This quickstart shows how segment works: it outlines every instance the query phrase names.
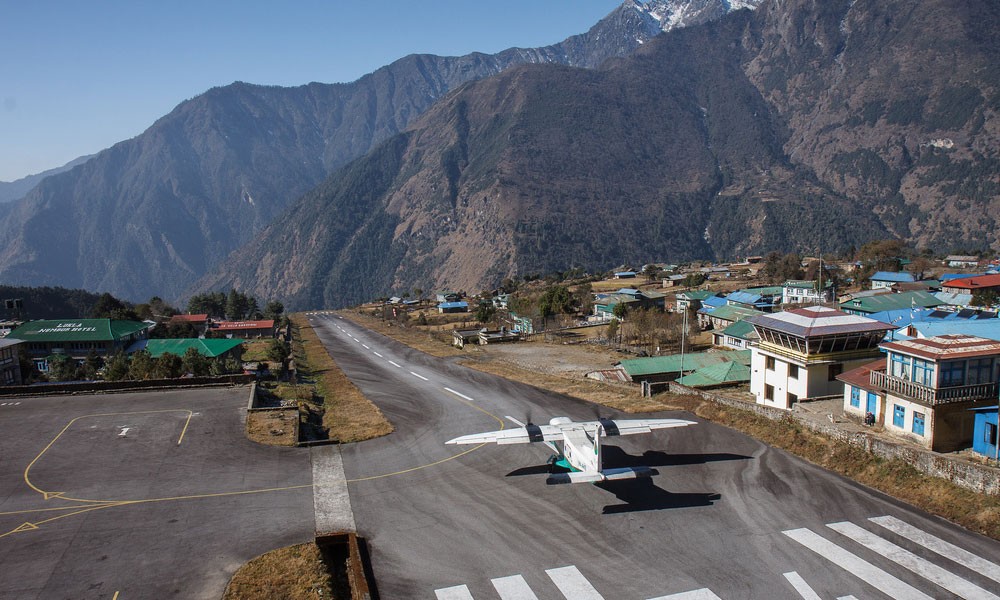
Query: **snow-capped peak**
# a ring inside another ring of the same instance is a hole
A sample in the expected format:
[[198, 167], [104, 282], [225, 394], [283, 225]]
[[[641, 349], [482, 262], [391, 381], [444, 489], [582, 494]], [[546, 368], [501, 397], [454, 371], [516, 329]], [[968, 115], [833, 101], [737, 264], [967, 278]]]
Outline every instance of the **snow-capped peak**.
[[718, 18], [731, 11], [747, 8], [754, 9], [764, 0], [626, 0], [626, 5], [631, 5], [634, 9], [651, 17], [657, 21], [661, 31], [667, 31], [680, 27], [684, 27], [709, 21]]

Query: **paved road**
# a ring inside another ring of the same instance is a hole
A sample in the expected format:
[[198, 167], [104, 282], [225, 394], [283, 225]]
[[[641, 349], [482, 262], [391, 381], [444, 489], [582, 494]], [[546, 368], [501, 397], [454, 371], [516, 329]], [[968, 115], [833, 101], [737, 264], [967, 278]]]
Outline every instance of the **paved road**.
[[246, 405], [248, 387], [236, 388], [126, 394], [44, 397], [0, 402], [0, 599], [110, 599], [219, 598], [233, 572], [248, 559], [277, 547], [311, 540], [314, 528], [309, 451], [260, 446], [245, 439], [240, 409]]
[[[581, 599], [586, 600], [814, 598], [990, 598], [1000, 590], [1000, 546], [728, 429], [704, 421], [693, 427], [619, 439], [605, 446], [606, 465], [646, 464], [657, 467], [661, 474], [651, 480], [595, 485], [546, 486], [542, 467], [549, 451], [536, 445], [472, 448], [446, 446], [443, 441], [459, 435], [499, 428], [504, 414], [541, 422], [559, 414], [587, 420], [595, 415], [590, 405], [458, 366], [453, 361], [429, 357], [343, 319], [319, 313], [311, 317], [320, 337], [351, 379], [384, 410], [398, 430], [391, 436], [342, 448], [358, 530], [369, 539], [381, 599]], [[687, 413], [662, 413], [666, 416], [698, 419]]]

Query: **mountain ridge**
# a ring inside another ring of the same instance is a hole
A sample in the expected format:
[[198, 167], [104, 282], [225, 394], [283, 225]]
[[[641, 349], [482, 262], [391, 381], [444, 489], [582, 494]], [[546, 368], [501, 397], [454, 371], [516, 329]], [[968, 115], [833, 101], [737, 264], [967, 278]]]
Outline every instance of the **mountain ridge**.
[[[135, 301], [155, 294], [173, 298], [278, 216], [291, 201], [303, 195], [337, 168], [373, 149], [376, 144], [398, 133], [448, 91], [465, 82], [493, 75], [518, 63], [564, 62], [587, 68], [634, 50], [660, 31], [663, 25], [653, 26], [650, 14], [624, 3], [586, 33], [537, 50], [512, 48], [493, 55], [475, 53], [460, 57], [406, 56], [351, 83], [306, 85], [284, 88], [237, 83], [212, 89], [181, 104], [137, 137], [114, 145], [72, 171], [44, 178], [26, 197], [0, 212], [0, 277], [11, 283], [61, 285], [109, 292]], [[723, 0], [675, 0], [684, 5], [724, 6]], [[55, 232], [63, 242], [56, 247], [48, 241]], [[647, 7], [667, 5], [658, 0]]]
[[[899, 234], [929, 248], [996, 240], [1000, 186], [994, 165], [1000, 102], [993, 65], [999, 56], [996, 8], [984, 2], [956, 8], [943, 0], [924, 2], [916, 9], [904, 2], [790, 0], [763, 4], [757, 11], [676, 30], [593, 72], [546, 65], [519, 66], [495, 77], [461, 86], [416, 121], [408, 131], [332, 176], [194, 289], [234, 285], [268, 297], [281, 293], [292, 307], [339, 306], [420, 286], [480, 289], [511, 275], [562, 270], [575, 266], [608, 267], [637, 258], [714, 259], [770, 250], [829, 251]], [[907, 108], [907, 92], [895, 89], [895, 83], [929, 92], [918, 110]], [[953, 68], [939, 73], [912, 61], [919, 54], [925, 62], [943, 60]], [[967, 77], [976, 94], [955, 87], [954, 77]], [[957, 24], [943, 33], [932, 24], [950, 20]], [[929, 143], [947, 134], [953, 147]], [[289, 269], [280, 268], [281, 257], [295, 257]], [[888, 59], [871, 52], [872, 47], [891, 51]], [[368, 181], [378, 192], [358, 195]], [[928, 205], [925, 197], [950, 189]], [[963, 205], [985, 209], [962, 212]]]

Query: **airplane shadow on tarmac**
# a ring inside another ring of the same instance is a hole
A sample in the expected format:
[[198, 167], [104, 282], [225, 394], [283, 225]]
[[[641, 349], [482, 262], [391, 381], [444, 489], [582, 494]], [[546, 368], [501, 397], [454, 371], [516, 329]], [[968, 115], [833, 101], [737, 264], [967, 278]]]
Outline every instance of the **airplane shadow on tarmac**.
[[[593, 485], [615, 495], [623, 504], [604, 506], [602, 514], [607, 514], [704, 506], [710, 506], [722, 496], [717, 493], [673, 493], [656, 486], [652, 479], [648, 478], [600, 482]], [[713, 462], [737, 460], [748, 460], [753, 457], [728, 453], [669, 454], [661, 451], [646, 451], [640, 457], [628, 454], [616, 446], [602, 445], [601, 449], [604, 468], [612, 468], [644, 466], [653, 468], [673, 466], [701, 464]], [[553, 468], [548, 464], [520, 468], [508, 473], [507, 476], [538, 475], [551, 472]]]

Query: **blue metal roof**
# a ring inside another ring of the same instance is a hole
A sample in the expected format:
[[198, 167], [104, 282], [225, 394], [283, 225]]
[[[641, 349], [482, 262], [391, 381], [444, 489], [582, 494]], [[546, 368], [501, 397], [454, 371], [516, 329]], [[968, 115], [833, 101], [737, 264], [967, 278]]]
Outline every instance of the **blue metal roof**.
[[957, 279], [969, 278], [979, 276], [979, 274], [975, 273], [953, 273], [951, 274], [944, 274], [938, 277], [939, 280], [943, 282], [952, 280]]
[[438, 304], [438, 308], [468, 308], [468, 303], [464, 301], [460, 301], [458, 302], [445, 302]]
[[742, 304], [754, 305], [762, 300], [761, 295], [742, 291], [736, 291], [729, 294], [726, 298], [729, 301]]
[[910, 282], [916, 281], [912, 273], [906, 272], [885, 272], [881, 271], [874, 274], [871, 278], [872, 281]]
[[727, 304], [726, 298], [716, 296], [712, 296], [702, 301], [703, 307], [711, 307], [716, 308]]
[[913, 327], [924, 337], [931, 337], [949, 334], [967, 334], [1000, 341], [1000, 319], [952, 320], [934, 322], [914, 323]]

